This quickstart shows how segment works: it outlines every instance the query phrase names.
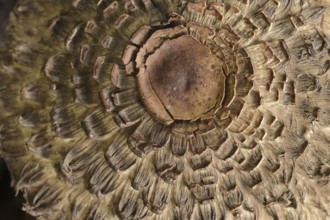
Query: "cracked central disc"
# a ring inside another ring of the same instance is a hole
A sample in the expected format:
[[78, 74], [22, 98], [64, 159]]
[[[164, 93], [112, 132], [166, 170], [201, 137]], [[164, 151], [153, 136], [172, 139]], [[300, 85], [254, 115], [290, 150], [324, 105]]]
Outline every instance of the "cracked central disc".
[[218, 102], [222, 99], [224, 92], [224, 77], [221, 67], [222, 62], [206, 47], [194, 38], [189, 36], [182, 36], [175, 39], [165, 41], [160, 48], [150, 55], [146, 61], [144, 71], [140, 71], [138, 77], [142, 97], [145, 103], [154, 114], [161, 120], [167, 124], [171, 123], [175, 120], [196, 120], [211, 117]]

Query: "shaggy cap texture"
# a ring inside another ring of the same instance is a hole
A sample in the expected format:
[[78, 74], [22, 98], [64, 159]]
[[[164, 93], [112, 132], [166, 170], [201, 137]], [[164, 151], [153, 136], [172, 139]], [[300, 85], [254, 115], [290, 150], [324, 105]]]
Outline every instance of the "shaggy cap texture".
[[322, 220], [330, 218], [330, 19], [330, 2], [317, 0], [121, 0], [19, 0], [10, 17], [6, 33], [6, 42], [0, 49], [0, 153], [9, 167], [16, 190], [23, 192], [26, 200], [24, 210], [40, 219], [115, 219], [200, 220], [239, 219], [246, 220], [291, 219]]

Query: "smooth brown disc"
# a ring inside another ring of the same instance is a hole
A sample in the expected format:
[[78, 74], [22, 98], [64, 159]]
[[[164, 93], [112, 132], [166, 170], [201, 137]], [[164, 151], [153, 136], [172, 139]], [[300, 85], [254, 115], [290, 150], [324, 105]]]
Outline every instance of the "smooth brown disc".
[[[224, 76], [221, 69], [222, 63], [210, 50], [193, 37], [185, 35], [175, 39], [165, 41], [160, 48], [147, 58], [145, 69], [139, 71], [138, 79], [143, 100], [152, 112], [159, 118], [170, 124], [171, 119], [178, 120], [197, 120], [201, 118], [205, 118], [214, 108], [218, 102], [222, 100], [224, 93]], [[154, 108], [156, 102], [158, 107]]]

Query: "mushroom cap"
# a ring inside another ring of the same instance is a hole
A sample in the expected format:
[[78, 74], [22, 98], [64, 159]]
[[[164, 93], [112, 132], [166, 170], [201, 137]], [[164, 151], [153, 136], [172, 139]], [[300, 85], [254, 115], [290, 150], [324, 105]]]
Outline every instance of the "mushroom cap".
[[292, 1], [278, 0], [224, 0], [220, 1], [146, 0], [98, 1], [76, 0], [18, 0], [10, 19], [6, 32], [6, 41], [0, 51], [0, 153], [10, 170], [16, 191], [22, 191], [26, 200], [25, 211], [41, 219], [289, 219], [330, 219], [330, 186], [329, 182], [330, 168], [330, 121], [329, 76], [330, 62], [329, 1], [309, 0]]

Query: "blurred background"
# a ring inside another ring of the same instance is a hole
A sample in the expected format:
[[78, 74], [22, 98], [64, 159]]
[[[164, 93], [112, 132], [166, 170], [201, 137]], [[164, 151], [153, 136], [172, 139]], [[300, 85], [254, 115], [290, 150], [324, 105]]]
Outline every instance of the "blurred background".
[[4, 38], [4, 29], [7, 22], [7, 19], [10, 11], [13, 7], [15, 4], [17, 0], [0, 0], [0, 42], [3, 42]]
[[[10, 186], [10, 175], [4, 162], [0, 156], [0, 220], [31, 220], [36, 219], [23, 212], [22, 209], [23, 203], [23, 199], [21, 194], [16, 197], [15, 192]], [[16, 3], [16, 0], [0, 0], [0, 46], [4, 39], [4, 32], [8, 16], [10, 11]]]

